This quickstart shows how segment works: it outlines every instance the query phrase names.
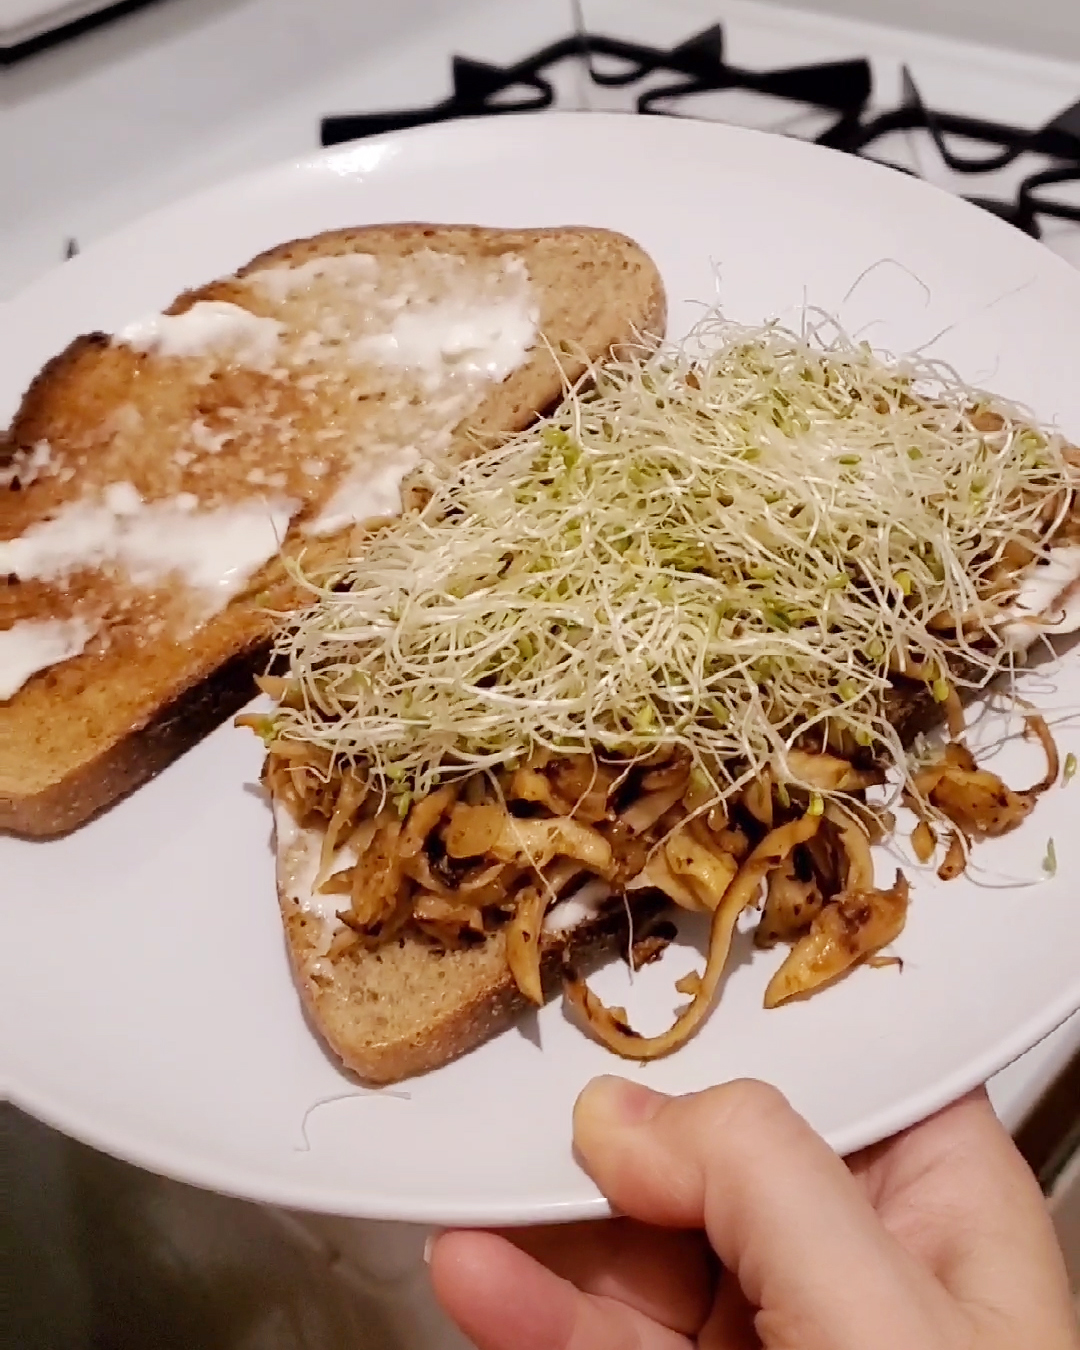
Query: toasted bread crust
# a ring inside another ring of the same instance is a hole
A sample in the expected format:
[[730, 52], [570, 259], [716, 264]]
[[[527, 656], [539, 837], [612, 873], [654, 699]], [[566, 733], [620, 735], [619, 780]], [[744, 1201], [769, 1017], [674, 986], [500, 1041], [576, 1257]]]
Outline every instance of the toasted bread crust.
[[168, 703], [154, 710], [148, 721], [79, 767], [65, 779], [25, 798], [0, 798], [0, 830], [32, 838], [48, 838], [66, 834], [96, 816], [163, 770], [188, 748], [240, 710], [254, 696], [253, 675], [266, 666], [270, 644], [261, 641], [242, 650], [185, 689], [175, 693]]
[[8, 432], [8, 458], [12, 457], [20, 449], [31, 447], [44, 436], [52, 421], [52, 409], [56, 387], [63, 385], [77, 375], [80, 365], [108, 348], [111, 340], [108, 334], [99, 331], [78, 336], [65, 348], [46, 363], [34, 378], [25, 393]]
[[[337, 958], [333, 968], [340, 972], [332, 982], [319, 974], [318, 938], [322, 926], [278, 890], [292, 970], [306, 1010], [317, 1031], [347, 1068], [371, 1085], [386, 1085], [433, 1070], [474, 1049], [514, 1024], [531, 1006], [519, 990], [505, 961], [505, 932], [494, 932], [481, 947], [445, 952], [420, 937], [408, 936], [375, 952], [365, 951]], [[541, 966], [545, 1000], [550, 1000], [559, 988], [564, 964], [586, 969], [627, 948], [629, 934], [626, 908], [618, 899], [602, 915], [564, 934], [543, 937]], [[633, 899], [634, 926], [647, 923], [668, 906], [666, 901], [654, 893], [638, 892]], [[386, 1030], [379, 1032], [371, 1010], [384, 1000], [410, 1003], [412, 1016], [388, 1020]], [[437, 1003], [426, 996], [440, 985]]]
[[[288, 607], [295, 597], [278, 558], [253, 576], [249, 588], [180, 647], [143, 640], [134, 624], [104, 652], [89, 650], [32, 677], [0, 710], [0, 829], [43, 838], [72, 830], [153, 775], [252, 697], [273, 622], [267, 611]], [[280, 245], [256, 257], [236, 275], [241, 278], [274, 262], [294, 263], [361, 250], [400, 258], [421, 247], [478, 259], [516, 252], [544, 277], [538, 284], [546, 334], [553, 341], [584, 338], [587, 355], [594, 360], [637, 333], [661, 333], [665, 316], [664, 289], [654, 266], [636, 244], [612, 232], [580, 229], [490, 230], [482, 227], [411, 225], [357, 227]], [[67, 437], [100, 436], [100, 417], [128, 398], [126, 391], [156, 376], [155, 358], [134, 353], [100, 333], [81, 336], [50, 361], [33, 381], [0, 448], [3, 462], [45, 440], [62, 449]], [[467, 431], [485, 435], [513, 433], [557, 400], [562, 389], [555, 364], [537, 349], [534, 359], [491, 390], [455, 433], [450, 453], [468, 454]], [[36, 582], [20, 586], [0, 579], [0, 627], [48, 614], [35, 601]], [[10, 507], [9, 526], [0, 538], [12, 538], [36, 518], [32, 509], [40, 484], [0, 490], [0, 511]], [[181, 313], [199, 300], [235, 300], [240, 292], [236, 276], [181, 294], [168, 312]], [[326, 551], [342, 547], [347, 534], [325, 541]], [[565, 267], [565, 284], [556, 295], [559, 267]], [[569, 360], [567, 374], [573, 379], [581, 367]]]

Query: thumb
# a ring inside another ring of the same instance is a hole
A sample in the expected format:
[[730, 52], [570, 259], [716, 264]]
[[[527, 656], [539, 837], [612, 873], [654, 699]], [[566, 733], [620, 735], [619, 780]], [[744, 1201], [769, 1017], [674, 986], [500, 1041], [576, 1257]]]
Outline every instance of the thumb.
[[934, 1345], [955, 1314], [945, 1293], [888, 1234], [846, 1166], [776, 1090], [754, 1081], [735, 1082], [682, 1098], [669, 1098], [621, 1078], [595, 1079], [579, 1097], [574, 1116], [575, 1143], [586, 1170], [618, 1211], [648, 1224], [681, 1228], [704, 1228], [720, 1260], [760, 1312], [756, 1325], [763, 1342], [847, 1350]]

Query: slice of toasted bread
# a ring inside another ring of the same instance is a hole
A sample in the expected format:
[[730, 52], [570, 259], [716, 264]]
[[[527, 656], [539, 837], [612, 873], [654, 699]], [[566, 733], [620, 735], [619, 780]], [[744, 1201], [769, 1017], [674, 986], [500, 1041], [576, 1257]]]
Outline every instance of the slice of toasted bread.
[[[479, 945], [445, 950], [411, 933], [375, 951], [356, 949], [330, 960], [325, 956], [329, 934], [325, 903], [313, 906], [311, 890], [318, 848], [317, 836], [298, 832], [282, 803], [275, 803], [277, 878], [279, 900], [291, 964], [306, 1010], [320, 1035], [348, 1068], [372, 1085], [385, 1085], [435, 1069], [470, 1051], [512, 1025], [531, 1006], [516, 985], [507, 963], [505, 930], [497, 930]], [[545, 933], [542, 942], [542, 973], [545, 997], [549, 999], [557, 992], [564, 963], [586, 969], [608, 955], [627, 952], [632, 918], [635, 938], [668, 904], [657, 892], [639, 891], [605, 905], [590, 919], [559, 932]]]
[[[242, 332], [230, 355], [152, 345], [141, 329], [118, 341], [99, 333], [82, 337], [46, 366], [27, 392], [0, 452], [0, 553], [77, 503], [100, 501], [111, 485], [130, 484], [145, 505], [199, 501], [199, 510], [287, 496], [292, 514], [281, 552], [250, 573], [224, 608], [194, 621], [181, 584], [131, 585], [114, 566], [83, 566], [59, 576], [0, 579], [0, 635], [30, 636], [33, 624], [73, 619], [92, 634], [82, 651], [32, 674], [0, 708], [0, 829], [41, 837], [68, 832], [154, 774], [253, 696], [253, 676], [265, 660], [274, 609], [287, 608], [297, 594], [282, 557], [331, 558], [349, 541], [348, 510], [340, 532], [321, 528], [350, 483], [392, 479], [377, 496], [383, 503], [398, 481], [397, 458], [405, 450], [461, 456], [480, 438], [516, 431], [559, 398], [564, 378], [577, 378], [584, 357], [599, 360], [614, 346], [663, 329], [666, 302], [657, 269], [641, 249], [623, 236], [595, 229], [509, 230], [416, 224], [365, 227], [286, 244], [256, 258], [235, 276], [183, 294], [166, 313], [179, 317], [200, 304], [243, 310], [256, 322], [255, 336], [278, 333], [289, 355], [284, 368], [258, 346], [245, 357]], [[473, 286], [490, 289], [516, 258], [526, 274], [539, 337], [500, 383], [496, 375], [462, 403], [439, 403], [419, 374], [386, 364], [366, 306], [375, 285], [380, 313], [400, 310], [416, 298], [435, 303], [444, 284], [461, 303]]]

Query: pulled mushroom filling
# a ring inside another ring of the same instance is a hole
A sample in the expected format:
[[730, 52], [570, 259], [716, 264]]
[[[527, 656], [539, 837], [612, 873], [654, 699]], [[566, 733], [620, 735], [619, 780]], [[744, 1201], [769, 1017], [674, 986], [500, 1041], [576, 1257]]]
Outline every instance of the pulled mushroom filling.
[[[766, 989], [766, 1008], [812, 993], [893, 943], [905, 926], [910, 886], [900, 871], [889, 889], [876, 888], [870, 847], [892, 827], [891, 816], [865, 801], [865, 789], [884, 782], [881, 769], [860, 768], [831, 754], [799, 752], [800, 785], [759, 777], [722, 803], [684, 751], [658, 751], [644, 759], [616, 761], [538, 751], [518, 768], [469, 775], [414, 802], [403, 818], [353, 766], [331, 766], [327, 756], [301, 757], [272, 743], [264, 772], [266, 784], [302, 827], [320, 829], [323, 842], [316, 891], [342, 897], [338, 917], [345, 929], [330, 951], [335, 959], [358, 947], [376, 948], [411, 930], [448, 949], [481, 942], [500, 927], [506, 929], [506, 959], [521, 994], [537, 1005], [544, 1003], [542, 972], [546, 916], [564, 899], [585, 894], [613, 901], [642, 888], [660, 892], [677, 907], [712, 915], [705, 969], [678, 982], [691, 1001], [665, 1033], [646, 1039], [631, 1029], [624, 1009], [605, 1007], [572, 968], [562, 971], [567, 1000], [591, 1034], [623, 1057], [642, 1060], [665, 1055], [692, 1036], [715, 1001], [738, 919], [762, 900], [753, 940], [761, 949], [783, 943], [792, 948]], [[1057, 777], [1054, 743], [1037, 731], [1048, 753], [1048, 773], [1020, 794], [976, 763], [963, 743], [950, 742], [938, 761], [919, 770], [914, 781], [938, 819], [952, 822], [955, 841], [995, 835], [1018, 824]], [[821, 788], [842, 789], [845, 798], [822, 799]]]

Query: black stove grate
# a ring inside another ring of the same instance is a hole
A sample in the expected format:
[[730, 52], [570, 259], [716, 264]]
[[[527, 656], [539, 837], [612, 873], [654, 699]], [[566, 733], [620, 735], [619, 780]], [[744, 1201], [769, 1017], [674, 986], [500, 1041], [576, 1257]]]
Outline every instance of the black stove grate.
[[903, 98], [898, 108], [871, 112], [872, 74], [869, 62], [861, 58], [765, 71], [746, 70], [726, 63], [722, 27], [715, 25], [668, 50], [595, 34], [569, 36], [511, 65], [500, 66], [455, 55], [452, 60], [452, 93], [441, 102], [413, 110], [326, 116], [321, 123], [321, 142], [328, 146], [386, 132], [463, 118], [510, 115], [556, 107], [557, 95], [551, 75], [561, 63], [580, 63], [596, 86], [627, 87], [646, 81], [649, 87], [636, 95], [633, 106], [641, 114], [686, 116], [672, 101], [708, 92], [747, 90], [835, 115], [814, 141], [847, 153], [866, 155], [892, 133], [915, 130], [926, 131], [948, 169], [964, 175], [992, 174], [1031, 155], [1054, 162], [1027, 174], [1011, 198], [971, 195], [966, 199], [1039, 238], [1046, 218], [1080, 223], [1080, 208], [1046, 190], [1080, 180], [1080, 99], [1043, 127], [1031, 130], [928, 108], [907, 68], [903, 73]]

